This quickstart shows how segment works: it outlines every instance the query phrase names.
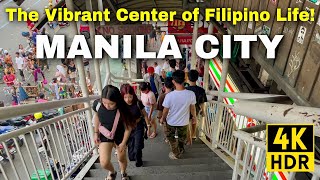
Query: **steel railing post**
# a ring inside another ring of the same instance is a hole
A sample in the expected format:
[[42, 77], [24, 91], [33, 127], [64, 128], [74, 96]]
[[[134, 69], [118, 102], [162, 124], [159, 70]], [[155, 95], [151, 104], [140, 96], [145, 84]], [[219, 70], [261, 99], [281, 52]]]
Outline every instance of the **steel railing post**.
[[218, 147], [213, 143], [217, 143], [219, 138], [220, 125], [222, 120], [223, 108], [225, 108], [221, 105], [219, 104], [223, 102], [223, 97], [220, 93], [224, 92], [226, 82], [228, 71], [229, 63], [229, 59], [224, 59], [223, 62], [222, 72], [221, 75], [219, 91], [218, 97], [217, 112], [215, 118], [213, 129], [213, 135], [212, 140], [213, 146], [214, 148]]
[[[96, 85], [99, 94], [101, 94], [102, 90], [101, 74], [100, 71], [100, 64], [99, 59], [94, 58], [92, 59], [94, 62], [95, 76], [95, 80], [97, 87]], [[89, 45], [90, 45], [92, 50], [96, 49], [95, 48], [95, 26], [93, 21], [89, 21], [90, 34], [90, 38]], [[93, 12], [92, 4], [92, 0], [87, 0], [85, 1], [86, 5], [86, 9], [90, 12]]]
[[[89, 94], [88, 89], [86, 83], [85, 72], [84, 68], [83, 59], [79, 56], [77, 56], [75, 60], [75, 62], [79, 75], [79, 84], [80, 84], [83, 96], [84, 97], [89, 97]], [[90, 135], [90, 139], [93, 147], [94, 144], [93, 133], [92, 114], [91, 110], [87, 110], [86, 113], [87, 115], [88, 127]], [[76, 35], [78, 31], [76, 22], [72, 21], [74, 22], [70, 22], [71, 34]], [[72, 0], [65, 0], [67, 8], [71, 11], [74, 11], [74, 7], [73, 2]], [[90, 107], [90, 101], [88, 98], [88, 101], [84, 103], [85, 107], [86, 108]], [[94, 153], [97, 153], [97, 150], [95, 150]]]
[[[204, 79], [203, 82], [204, 88], [206, 92], [208, 91], [209, 83], [209, 65], [210, 59], [205, 59], [204, 75]], [[204, 114], [205, 116], [201, 118], [200, 128], [203, 130], [204, 124], [204, 122], [209, 120], [207, 113], [208, 105], [206, 102], [204, 105]], [[208, 29], [208, 34], [213, 34], [213, 25], [214, 24], [210, 23]], [[199, 131], [199, 136], [203, 136], [204, 135], [203, 131]], [[209, 50], [212, 47], [208, 45], [206, 48]]]

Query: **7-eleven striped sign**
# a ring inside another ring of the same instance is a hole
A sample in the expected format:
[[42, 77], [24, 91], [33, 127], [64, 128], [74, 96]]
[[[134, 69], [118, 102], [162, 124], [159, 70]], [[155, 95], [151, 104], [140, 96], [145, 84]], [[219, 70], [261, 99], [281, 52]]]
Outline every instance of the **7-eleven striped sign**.
[[[217, 57], [211, 60], [210, 59], [209, 67], [209, 71], [210, 75], [213, 80], [215, 84], [218, 89], [220, 88], [220, 84], [222, 68], [222, 64], [220, 60]], [[226, 83], [225, 87], [224, 92], [239, 92], [239, 89], [236, 87], [229, 74], [227, 76]], [[226, 98], [224, 99], [225, 103], [232, 105], [233, 103], [234, 105], [235, 99], [231, 98], [230, 98]]]
[[[213, 58], [215, 59], [210, 60], [209, 67], [209, 73], [214, 83], [218, 90], [220, 88], [220, 84], [222, 68], [222, 64], [221, 60], [217, 57]], [[229, 74], [227, 76], [226, 83], [225, 87], [224, 92], [240, 92], [231, 78]], [[288, 174], [289, 173], [281, 172], [275, 172], [271, 179], [272, 180], [287, 180]], [[236, 100], [237, 99], [229, 98], [224, 98], [224, 102], [227, 104], [232, 105]], [[236, 118], [236, 114], [230, 109], [230, 111], [229, 111], [233, 116], [235, 121], [237, 122], [238, 120], [238, 118]], [[240, 128], [244, 128], [248, 125], [242, 123], [241, 127], [237, 127]], [[267, 174], [265, 171], [264, 175], [265, 179], [268, 180]], [[257, 163], [257, 159], [256, 158], [255, 163]]]

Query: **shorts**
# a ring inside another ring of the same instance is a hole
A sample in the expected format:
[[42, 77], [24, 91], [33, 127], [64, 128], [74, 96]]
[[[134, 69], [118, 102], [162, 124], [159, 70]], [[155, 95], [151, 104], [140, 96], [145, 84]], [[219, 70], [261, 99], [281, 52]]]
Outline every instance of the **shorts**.
[[[155, 107], [151, 116], [152, 119], [155, 119], [157, 116], [156, 108]], [[148, 115], [149, 116], [151, 108], [152, 107], [147, 107], [146, 105], [145, 110]]]
[[121, 144], [123, 140], [123, 135], [122, 137], [116, 136], [115, 136], [113, 140], [111, 140], [107, 138], [102, 134], [100, 132], [100, 140], [102, 143], [105, 142], [115, 143], [116, 145], [120, 145]]

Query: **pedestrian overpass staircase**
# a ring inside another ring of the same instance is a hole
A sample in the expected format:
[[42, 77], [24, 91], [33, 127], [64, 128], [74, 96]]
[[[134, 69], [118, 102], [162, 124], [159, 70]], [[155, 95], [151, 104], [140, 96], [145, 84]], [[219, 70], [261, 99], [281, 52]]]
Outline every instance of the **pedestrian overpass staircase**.
[[[205, 144], [200, 140], [195, 141], [192, 146], [186, 146], [186, 150], [181, 159], [176, 160], [172, 160], [168, 158], [169, 150], [169, 146], [164, 141], [164, 136], [159, 129], [160, 136], [159, 134], [155, 139], [148, 139], [145, 143], [145, 147], [143, 151], [143, 157], [144, 163], [143, 167], [135, 168], [135, 162], [129, 162], [127, 172], [130, 176], [131, 180], [164, 180], [162, 179], [171, 180], [191, 180], [195, 179], [204, 180], [210, 180], [214, 179], [221, 180], [231, 180], [232, 169], [222, 160]], [[100, 180], [106, 177], [108, 171], [101, 169], [98, 159], [85, 176], [83, 180]], [[120, 179], [119, 170], [119, 165], [116, 156], [113, 156], [112, 160], [113, 164], [118, 172], [118, 179]]]
[[[297, 173], [288, 173], [278, 172], [272, 173], [266, 172], [266, 136], [265, 132], [266, 124], [279, 123], [293, 124], [298, 123], [313, 123], [315, 128], [315, 136], [320, 137], [320, 122], [318, 118], [320, 114], [320, 108], [305, 107], [271, 103], [287, 97], [277, 95], [263, 94], [230, 93], [211, 91], [206, 94], [226, 98], [233, 98], [237, 101], [232, 105], [226, 104], [221, 101], [210, 101], [206, 103], [206, 116], [198, 121], [198, 140], [191, 146], [187, 146], [186, 150], [181, 159], [171, 161], [168, 156], [170, 147], [164, 142], [160, 129], [159, 136], [154, 139], [147, 140], [143, 153], [144, 167], [136, 168], [133, 162], [129, 162], [128, 173], [133, 179], [141, 180], [154, 179], [185, 179], [216, 179], [249, 180], [278, 179], [283, 178], [292, 180], [297, 177]], [[47, 119], [33, 125], [0, 135], [0, 143], [4, 146], [0, 153], [10, 154], [12, 147], [6, 144], [8, 140], [13, 139], [16, 151], [15, 158], [8, 156], [5, 163], [0, 162], [0, 178], [5, 180], [34, 179], [56, 179], [102, 179], [106, 176], [107, 172], [101, 169], [99, 164], [97, 148], [93, 143], [92, 111], [91, 107], [93, 100], [98, 99], [98, 95], [89, 97], [77, 98], [44, 103], [11, 107], [0, 108], [0, 121], [44, 111], [66, 107], [76, 107], [80, 104], [84, 104], [84, 108], [74, 110], [65, 114]], [[118, 87], [123, 83], [130, 83], [142, 81], [128, 78], [121, 78], [110, 75], [108, 83]], [[315, 163], [315, 171], [304, 177], [314, 180], [319, 180], [320, 174], [320, 162], [318, 158]], [[24, 146], [19, 146], [18, 139], [22, 139]], [[114, 163], [115, 167], [119, 172], [118, 164]], [[111, 161], [116, 162], [115, 155]], [[43, 176], [42, 172], [46, 172], [47, 176]]]

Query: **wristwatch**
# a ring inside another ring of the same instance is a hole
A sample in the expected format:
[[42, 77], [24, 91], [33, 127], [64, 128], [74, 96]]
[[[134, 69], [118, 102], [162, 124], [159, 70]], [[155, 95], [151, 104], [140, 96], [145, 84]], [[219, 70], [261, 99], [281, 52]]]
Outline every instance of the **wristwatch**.
[[147, 127], [151, 127], [151, 124], [148, 124]]

